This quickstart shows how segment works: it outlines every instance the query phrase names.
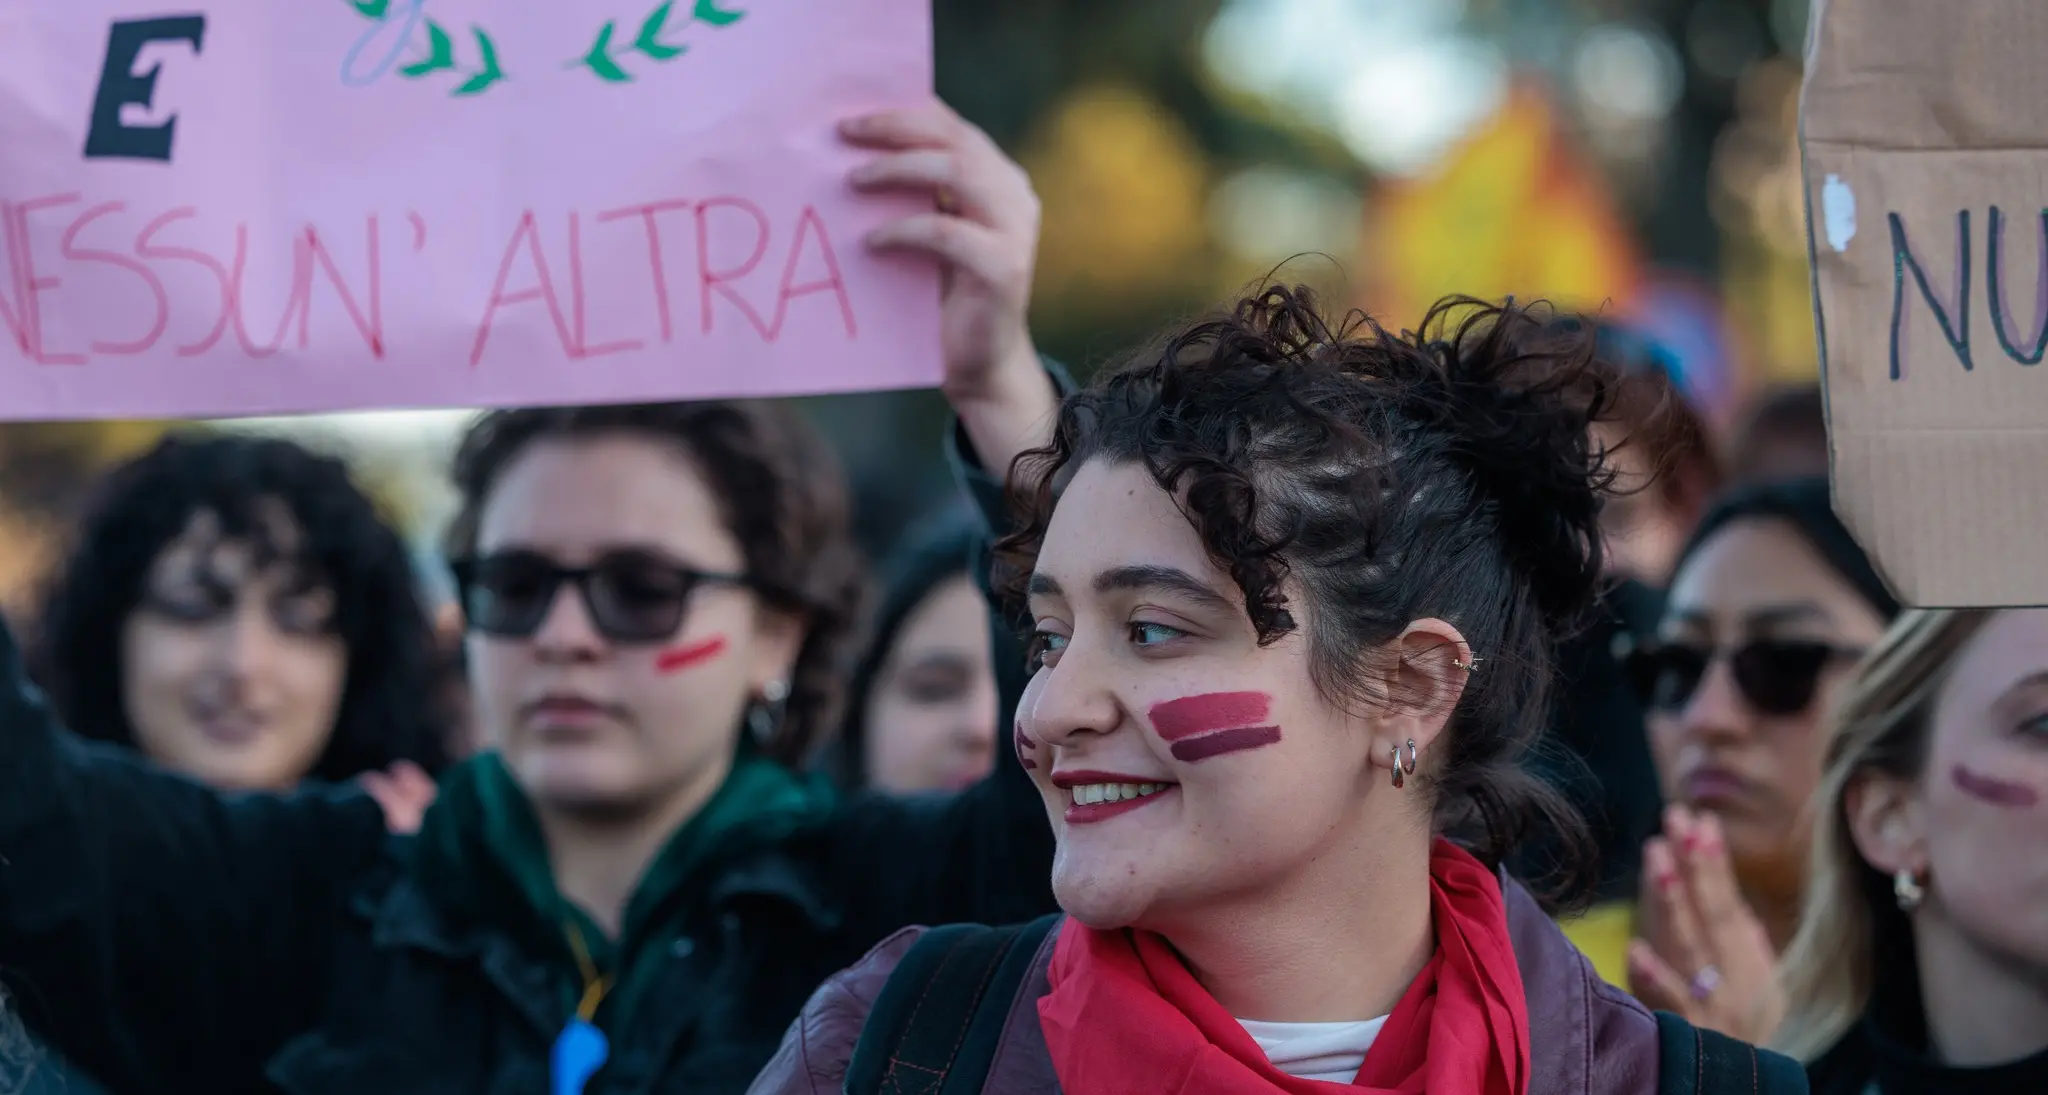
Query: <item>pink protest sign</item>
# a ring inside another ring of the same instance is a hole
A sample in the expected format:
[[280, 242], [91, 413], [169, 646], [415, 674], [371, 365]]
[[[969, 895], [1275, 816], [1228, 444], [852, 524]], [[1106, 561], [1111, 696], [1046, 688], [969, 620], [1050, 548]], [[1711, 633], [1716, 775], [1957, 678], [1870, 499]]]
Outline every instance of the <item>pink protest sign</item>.
[[191, 11], [133, 0], [0, 0], [0, 418], [203, 417], [402, 407], [455, 407], [794, 394], [925, 385], [938, 381], [937, 275], [929, 262], [869, 255], [863, 235], [914, 204], [852, 193], [844, 177], [862, 154], [837, 140], [840, 117], [930, 99], [929, 0], [600, 0], [550, 4], [489, 0], [196, 0]]

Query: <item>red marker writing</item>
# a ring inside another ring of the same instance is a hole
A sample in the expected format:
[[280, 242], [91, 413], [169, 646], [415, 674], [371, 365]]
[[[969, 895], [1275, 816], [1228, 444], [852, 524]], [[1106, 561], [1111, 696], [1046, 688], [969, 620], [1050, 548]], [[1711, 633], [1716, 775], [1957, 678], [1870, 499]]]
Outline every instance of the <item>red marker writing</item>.
[[700, 642], [662, 651], [656, 658], [655, 667], [659, 673], [671, 674], [715, 658], [725, 650], [727, 643], [723, 637], [715, 636]]
[[1279, 726], [1265, 723], [1270, 714], [1271, 696], [1261, 692], [1248, 691], [1199, 694], [1155, 704], [1149, 712], [1155, 731], [1169, 743], [1169, 750], [1176, 759], [1192, 762], [1273, 744], [1283, 739]]

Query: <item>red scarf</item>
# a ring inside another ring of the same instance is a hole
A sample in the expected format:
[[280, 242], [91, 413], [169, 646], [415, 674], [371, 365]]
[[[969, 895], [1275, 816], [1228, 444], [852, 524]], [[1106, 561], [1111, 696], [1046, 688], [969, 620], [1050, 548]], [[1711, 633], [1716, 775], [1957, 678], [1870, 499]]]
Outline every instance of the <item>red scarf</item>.
[[1099, 931], [1065, 920], [1049, 970], [1051, 990], [1039, 1003], [1041, 1023], [1061, 1087], [1069, 1095], [1308, 1095], [1339, 1090], [1360, 1090], [1387, 1095], [1525, 1095], [1531, 1065], [1526, 1003], [1497, 878], [1469, 853], [1438, 839], [1431, 856], [1431, 893], [1437, 951], [1392, 1011], [1351, 1087], [1291, 1077], [1272, 1066], [1254, 1039], [1196, 980], [1162, 936], [1133, 930]]

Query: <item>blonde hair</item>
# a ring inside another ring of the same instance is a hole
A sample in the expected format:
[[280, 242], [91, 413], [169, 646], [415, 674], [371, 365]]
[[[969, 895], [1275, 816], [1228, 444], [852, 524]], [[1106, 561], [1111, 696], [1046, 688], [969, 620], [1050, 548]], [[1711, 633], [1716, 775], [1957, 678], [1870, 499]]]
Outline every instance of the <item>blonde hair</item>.
[[1892, 878], [1866, 862], [1855, 843], [1846, 812], [1846, 791], [1860, 774], [1875, 773], [1913, 782], [1925, 768], [1933, 704], [1958, 651], [1982, 629], [1994, 610], [1906, 610], [1856, 668], [1824, 723], [1828, 737], [1823, 775], [1812, 802], [1814, 826], [1811, 862], [1798, 929], [1781, 959], [1779, 978], [1787, 994], [1787, 1015], [1774, 1040], [1777, 1049], [1808, 1062], [1829, 1050], [1862, 1016], [1874, 988], [1877, 955], [1911, 954], [1910, 925], [1893, 897]]

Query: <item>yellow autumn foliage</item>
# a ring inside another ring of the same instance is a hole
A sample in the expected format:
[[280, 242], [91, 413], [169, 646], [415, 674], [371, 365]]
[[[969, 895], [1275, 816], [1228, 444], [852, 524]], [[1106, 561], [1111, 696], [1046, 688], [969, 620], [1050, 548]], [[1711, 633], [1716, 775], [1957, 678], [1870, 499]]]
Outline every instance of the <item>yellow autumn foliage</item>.
[[1206, 211], [1209, 172], [1203, 152], [1177, 119], [1138, 91], [1118, 86], [1092, 86], [1075, 91], [1046, 121], [1019, 156], [1040, 194], [1043, 211], [1036, 298], [1084, 310], [1089, 296], [1169, 293], [1201, 280], [1210, 250]]

